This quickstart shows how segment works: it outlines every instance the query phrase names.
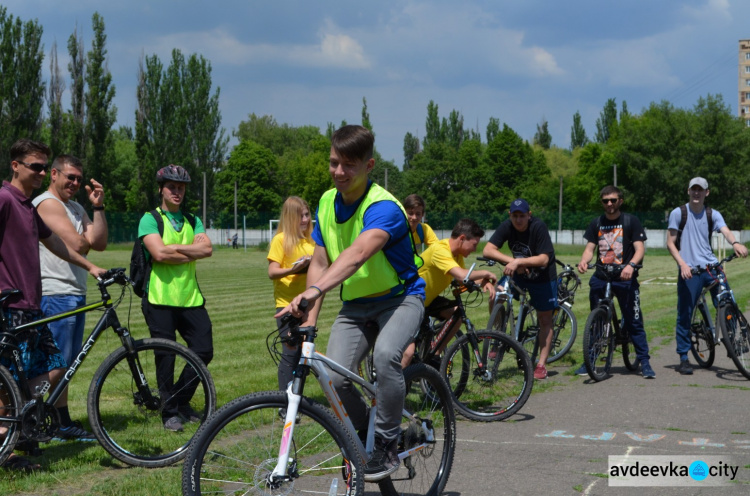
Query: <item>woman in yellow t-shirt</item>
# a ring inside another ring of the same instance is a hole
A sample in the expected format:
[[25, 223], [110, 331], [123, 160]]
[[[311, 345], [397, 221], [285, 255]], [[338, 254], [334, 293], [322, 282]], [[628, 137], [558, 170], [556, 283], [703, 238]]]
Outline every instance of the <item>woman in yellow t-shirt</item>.
[[[315, 245], [311, 238], [312, 224], [309, 206], [303, 199], [292, 195], [284, 202], [276, 235], [272, 239], [267, 257], [268, 263], [268, 276], [273, 282], [276, 313], [288, 305], [293, 298], [306, 289], [306, 274], [313, 251]], [[294, 366], [295, 349], [284, 346], [278, 370], [278, 381], [280, 390], [285, 390], [292, 377]], [[277, 326], [281, 324], [277, 318]]]

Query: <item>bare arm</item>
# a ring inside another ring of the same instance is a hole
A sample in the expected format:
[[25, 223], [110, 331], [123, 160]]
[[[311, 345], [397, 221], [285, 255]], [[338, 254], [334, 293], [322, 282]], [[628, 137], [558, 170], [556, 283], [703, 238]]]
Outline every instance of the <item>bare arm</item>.
[[676, 246], [676, 243], [678, 231], [674, 229], [669, 229], [667, 235], [667, 248], [673, 258], [678, 264], [680, 272], [684, 280], [690, 279], [692, 276], [691, 268], [680, 256], [679, 250]]
[[72, 263], [87, 270], [92, 276], [96, 277], [105, 272], [105, 270], [93, 264], [77, 252], [67, 246], [63, 240], [53, 232], [49, 237], [40, 240], [48, 250], [60, 258], [70, 263]]
[[[477, 271], [472, 271], [470, 279], [476, 282], [483, 287], [483, 292], [489, 292], [490, 301], [494, 300], [496, 290], [495, 285], [497, 281], [497, 277], [493, 272], [485, 270], [479, 270]], [[456, 266], [449, 271], [449, 274], [458, 280], [463, 281], [468, 273], [468, 269], [466, 269]]]
[[586, 273], [588, 269], [588, 265], [594, 257], [594, 252], [596, 245], [592, 242], [588, 242], [585, 248], [580, 261], [577, 267], [580, 274]]
[[310, 263], [311, 257], [304, 256], [299, 258], [291, 268], [282, 268], [278, 261], [269, 261], [268, 272], [269, 279], [279, 279], [293, 274], [302, 273], [307, 269]]
[[[640, 264], [643, 260], [645, 253], [645, 244], [641, 241], [634, 241], [633, 244], [635, 252], [632, 258], [629, 263]], [[620, 275], [620, 279], [624, 281], [632, 279], [635, 269], [631, 265], [627, 265], [627, 266], [623, 268]]]
[[719, 230], [724, 236], [727, 241], [732, 244], [733, 249], [736, 255], [743, 258], [747, 257], [748, 251], [746, 247], [742, 244], [738, 242], [729, 228], [726, 225]]
[[[91, 249], [98, 251], [102, 251], [106, 248], [108, 235], [108, 228], [106, 216], [104, 210], [95, 210], [93, 222], [89, 219], [88, 215], [84, 213], [83, 235], [89, 244]], [[91, 186], [86, 185], [85, 189], [89, 195], [89, 199], [93, 207], [102, 207], [104, 196], [102, 184], [91, 178]]]
[[162, 238], [158, 233], [152, 233], [143, 237], [143, 243], [155, 261], [162, 263], [175, 264], [180, 264], [211, 256], [212, 252], [212, 246], [210, 241], [207, 236], [203, 233], [196, 235], [192, 245], [184, 245], [176, 244], [164, 245]]
[[[69, 248], [82, 255], [86, 255], [91, 248], [90, 243], [87, 238], [78, 233], [68, 217], [66, 209], [60, 202], [53, 199], [48, 199], [41, 202], [37, 207], [37, 211], [42, 219], [50, 228], [65, 244]], [[86, 215], [84, 222], [89, 219]]]

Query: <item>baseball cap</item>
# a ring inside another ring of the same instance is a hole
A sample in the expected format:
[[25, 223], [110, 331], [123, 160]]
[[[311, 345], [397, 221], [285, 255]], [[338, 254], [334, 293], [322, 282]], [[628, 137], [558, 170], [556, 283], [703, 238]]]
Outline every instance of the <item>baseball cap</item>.
[[704, 189], [708, 190], [708, 185], [707, 180], [701, 177], [695, 177], [690, 181], [689, 186], [689, 188], [692, 188], [692, 186], [697, 185]]
[[513, 201], [510, 206], [510, 213], [519, 212], [527, 213], [531, 210], [527, 201], [519, 198]]

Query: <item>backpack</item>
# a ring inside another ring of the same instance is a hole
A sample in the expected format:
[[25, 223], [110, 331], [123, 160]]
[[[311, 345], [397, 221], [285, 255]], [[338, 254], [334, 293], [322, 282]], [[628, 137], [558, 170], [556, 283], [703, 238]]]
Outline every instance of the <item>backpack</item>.
[[[145, 248], [141, 238], [135, 240], [131, 254], [130, 269], [130, 277], [133, 286], [133, 290], [137, 296], [142, 298], [146, 295], [152, 267], [152, 257]], [[158, 229], [159, 235], [163, 237], [164, 231], [164, 225], [161, 213], [155, 209], [149, 212], [154, 217]], [[191, 214], [183, 214], [193, 229], [195, 229], [196, 221], [195, 217]]]
[[[680, 249], [680, 244], [681, 236], [687, 221], [687, 206], [684, 204], [680, 206], [681, 218], [675, 242], [675, 245], [678, 250]], [[711, 237], [713, 232], [714, 222], [712, 216], [712, 209], [709, 207], [705, 207], [706, 214], [708, 223], [708, 241], [710, 247], [711, 241]]]

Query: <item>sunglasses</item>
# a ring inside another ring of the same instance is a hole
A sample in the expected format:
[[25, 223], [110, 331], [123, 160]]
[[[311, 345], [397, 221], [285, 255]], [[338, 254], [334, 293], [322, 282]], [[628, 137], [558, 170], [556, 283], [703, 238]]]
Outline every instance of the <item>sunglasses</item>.
[[26, 163], [22, 161], [18, 160], [16, 162], [20, 163], [37, 173], [46, 172], [49, 170], [50, 165], [46, 163]]
[[74, 183], [77, 182], [77, 183], [82, 184], [84, 179], [83, 176], [79, 175], [71, 174], [60, 174], [62, 175], [69, 181]]
[[612, 203], [610, 204], [616, 204], [619, 200], [619, 198], [611, 199], [613, 198], [608, 198], [604, 199], [601, 199], [602, 204], [606, 204], [605, 205]]

